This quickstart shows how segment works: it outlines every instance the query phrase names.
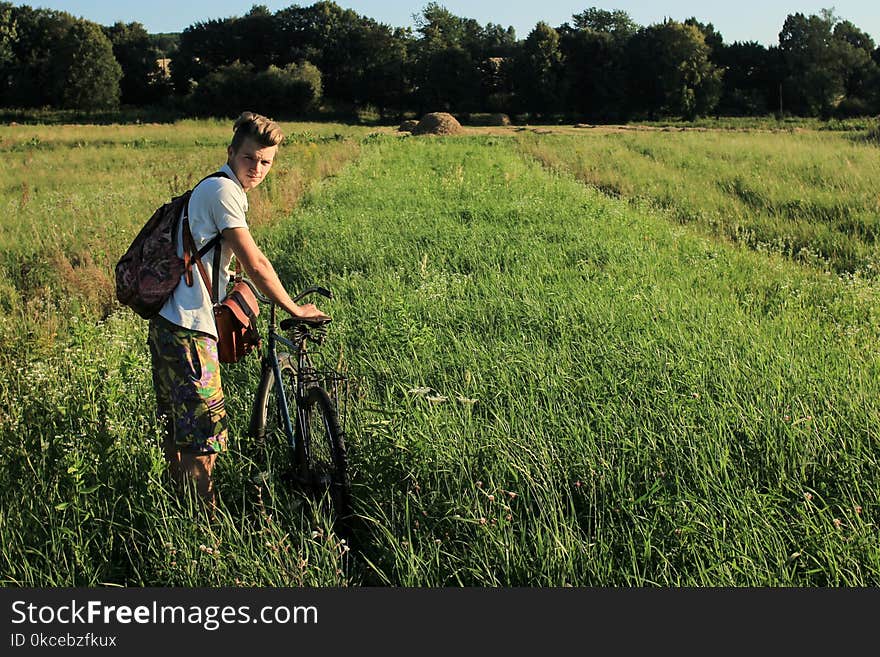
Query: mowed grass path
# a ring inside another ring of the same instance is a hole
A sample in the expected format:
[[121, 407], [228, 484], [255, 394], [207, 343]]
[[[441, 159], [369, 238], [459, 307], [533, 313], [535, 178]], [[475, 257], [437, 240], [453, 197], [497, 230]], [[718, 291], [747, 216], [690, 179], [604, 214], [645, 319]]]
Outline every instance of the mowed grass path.
[[144, 435], [152, 404], [142, 323], [122, 312], [97, 328], [78, 327], [65, 359], [41, 361], [39, 381], [20, 372], [0, 392], [17, 406], [3, 427], [2, 572], [6, 583], [118, 583], [170, 585], [548, 585], [877, 585], [880, 581], [878, 543], [878, 307], [874, 286], [801, 268], [778, 257], [721, 245], [665, 218], [611, 199], [522, 156], [511, 138], [374, 138], [365, 140], [360, 159], [341, 176], [309, 195], [288, 222], [263, 236], [266, 249], [292, 288], [315, 282], [329, 284], [337, 299], [322, 305], [334, 316], [328, 355], [357, 374], [348, 425], [356, 508], [361, 520], [351, 552], [316, 518], [275, 489], [256, 497], [248, 485], [246, 425], [256, 363], [225, 372], [237, 452], [218, 466], [218, 481], [225, 511], [215, 526], [193, 525], [163, 486], [155, 436]]
[[576, 136], [526, 137], [519, 142], [525, 151], [551, 167], [567, 171], [587, 183], [612, 194], [661, 207], [675, 220], [700, 226], [714, 234], [761, 250], [783, 253], [798, 261], [826, 266], [834, 271], [876, 276], [880, 262], [878, 247], [880, 232], [880, 198], [876, 192], [880, 181], [880, 149], [862, 133], [823, 132], [811, 129], [795, 132], [687, 131], [635, 131], [604, 134], [588, 131]]

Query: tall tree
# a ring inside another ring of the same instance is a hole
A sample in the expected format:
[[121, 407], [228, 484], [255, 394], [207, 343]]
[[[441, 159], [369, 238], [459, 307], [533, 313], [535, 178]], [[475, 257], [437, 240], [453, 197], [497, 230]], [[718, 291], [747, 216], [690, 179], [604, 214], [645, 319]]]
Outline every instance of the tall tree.
[[668, 20], [641, 30], [628, 41], [630, 95], [634, 103], [634, 108], [651, 116], [664, 115], [674, 115], [689, 119], [711, 112], [715, 107], [720, 97], [723, 72], [709, 61], [709, 49], [701, 31], [694, 26]]
[[709, 58], [714, 63], [718, 62], [718, 57], [724, 46], [723, 36], [717, 31], [712, 23], [703, 23], [694, 17], [685, 20], [683, 24], [695, 27], [702, 33], [705, 42], [709, 49]]
[[233, 51], [235, 59], [252, 64], [256, 70], [266, 70], [270, 65], [278, 63], [280, 42], [278, 32], [278, 26], [273, 15], [265, 5], [254, 5], [244, 16], [233, 21], [230, 25], [231, 41], [228, 45]]
[[873, 38], [849, 21], [844, 20], [835, 24], [832, 35], [834, 43], [834, 50], [838, 52], [838, 63], [841, 68], [845, 97], [837, 107], [837, 113], [860, 115], [880, 113], [880, 67], [872, 56], [876, 49]]
[[236, 53], [229, 46], [235, 42], [234, 33], [234, 18], [225, 18], [196, 23], [185, 28], [181, 34], [177, 51], [171, 62], [171, 76], [176, 94], [187, 95], [194, 85], [216, 68], [230, 64], [237, 59]]
[[526, 38], [515, 64], [514, 87], [520, 109], [544, 116], [561, 111], [564, 92], [562, 85], [563, 81], [563, 57], [560, 48], [560, 38], [557, 31], [544, 22], [539, 22]]
[[17, 38], [16, 23], [12, 4], [8, 2], [0, 2], [0, 66], [4, 67], [10, 64], [14, 58], [13, 45]]
[[122, 104], [133, 105], [144, 105], [158, 101], [170, 91], [160, 76], [157, 62], [158, 53], [149, 34], [142, 24], [136, 22], [128, 23], [117, 22], [112, 26], [103, 28], [111, 42], [114, 56], [121, 66], [123, 74], [120, 84]]
[[781, 78], [774, 62], [774, 54], [764, 45], [752, 42], [735, 42], [722, 48], [718, 56], [718, 64], [725, 70], [722, 95], [718, 105], [721, 113], [733, 115], [761, 115], [778, 108], [778, 89]]
[[634, 22], [627, 12], [620, 10], [610, 11], [593, 7], [573, 16], [573, 22], [576, 30], [604, 33], [620, 38], [625, 39], [635, 34], [639, 29], [638, 24]]
[[832, 32], [835, 20], [832, 11], [824, 10], [821, 15], [812, 15], [808, 17], [801, 13], [792, 14], [787, 17], [779, 34], [779, 46], [785, 60], [788, 74], [784, 83], [786, 105], [798, 114], [829, 116], [844, 92], [844, 81], [839, 68], [832, 39]]
[[3, 103], [10, 106], [37, 107], [57, 104], [56, 91], [58, 87], [53, 78], [57, 69], [54, 63], [62, 43], [68, 32], [77, 20], [69, 14], [52, 10], [35, 9], [26, 5], [12, 8], [12, 17], [17, 35], [12, 45], [13, 60], [9, 65], [9, 84], [5, 91]]
[[86, 110], [116, 109], [119, 105], [122, 70], [113, 53], [112, 44], [99, 25], [85, 21], [78, 21], [72, 26], [59, 46], [59, 50], [54, 61], [56, 93], [60, 106], [67, 108]]
[[0, 6], [0, 102], [6, 98], [7, 92], [11, 84], [14, 71], [13, 65], [15, 60], [14, 45], [17, 38], [17, 28], [12, 3], [2, 2]]
[[476, 21], [456, 16], [435, 2], [430, 2], [414, 19], [419, 37], [411, 46], [412, 77], [416, 91], [415, 95], [421, 111], [434, 111], [447, 110], [470, 111], [478, 108], [481, 89], [480, 63], [483, 57], [479, 47], [480, 39], [480, 29]]
[[574, 27], [565, 24], [559, 28], [561, 49], [565, 62], [565, 87], [567, 91], [566, 106], [589, 120], [598, 121], [611, 121], [625, 118], [627, 107], [627, 70], [625, 64], [626, 43], [640, 28], [623, 10], [605, 11], [594, 7], [573, 16]]
[[382, 106], [398, 104], [406, 86], [403, 73], [407, 52], [408, 31], [393, 30], [388, 26], [331, 2], [324, 0], [309, 7], [291, 6], [276, 13], [280, 46], [279, 64], [308, 60], [321, 69], [325, 96], [346, 103], [362, 104], [368, 102]]

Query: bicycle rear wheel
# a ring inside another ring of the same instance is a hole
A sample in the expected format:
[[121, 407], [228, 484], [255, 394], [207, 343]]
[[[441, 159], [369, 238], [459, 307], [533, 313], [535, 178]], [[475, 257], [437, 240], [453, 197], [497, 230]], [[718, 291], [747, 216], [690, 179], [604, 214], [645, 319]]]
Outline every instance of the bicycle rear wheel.
[[297, 426], [297, 448], [294, 453], [298, 471], [306, 475], [306, 482], [316, 500], [327, 506], [337, 520], [345, 520], [351, 513], [351, 496], [347, 457], [343, 433], [340, 427], [335, 405], [323, 388], [315, 386], [308, 389], [302, 404], [304, 427]]

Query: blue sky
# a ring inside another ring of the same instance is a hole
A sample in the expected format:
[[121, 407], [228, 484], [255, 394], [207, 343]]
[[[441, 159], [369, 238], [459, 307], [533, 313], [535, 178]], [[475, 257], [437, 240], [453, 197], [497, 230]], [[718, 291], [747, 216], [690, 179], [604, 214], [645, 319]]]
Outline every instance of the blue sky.
[[[850, 21], [880, 42], [880, 3], [876, 0], [857, 0], [781, 2], [770, 0], [727, 0], [723, 2], [692, 0], [661, 0], [657, 2], [642, 0], [619, 0], [607, 3], [591, 0], [576, 2], [568, 0], [450, 0], [439, 3], [458, 16], [476, 19], [481, 25], [490, 22], [515, 27], [518, 38], [524, 38], [539, 20], [557, 26], [571, 19], [572, 15], [592, 6], [609, 10], [620, 9], [628, 12], [637, 24], [648, 25], [668, 18], [683, 20], [692, 16], [706, 23], [711, 22], [729, 44], [735, 41], [756, 41], [765, 45], [775, 45], [786, 16], [792, 13], [817, 14], [823, 7], [833, 8], [836, 16]], [[119, 21], [142, 23], [149, 32], [178, 32], [196, 21], [244, 15], [254, 4], [265, 4], [272, 12], [292, 5], [309, 6], [314, 0], [255, 2], [251, 0], [141, 0], [134, 2], [115, 0], [35, 0], [31, 2], [13, 2], [13, 4], [61, 10], [106, 25]], [[395, 27], [412, 26], [412, 15], [419, 13], [429, 0], [337, 0], [337, 4]]]

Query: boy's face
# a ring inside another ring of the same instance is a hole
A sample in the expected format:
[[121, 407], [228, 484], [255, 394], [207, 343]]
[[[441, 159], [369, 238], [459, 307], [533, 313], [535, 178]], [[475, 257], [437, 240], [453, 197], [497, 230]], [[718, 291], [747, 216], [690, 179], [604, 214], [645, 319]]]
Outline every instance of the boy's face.
[[228, 149], [228, 163], [246, 192], [258, 186], [267, 174], [273, 163], [277, 150], [277, 146], [264, 147], [250, 138], [246, 138], [236, 152], [230, 145]]

